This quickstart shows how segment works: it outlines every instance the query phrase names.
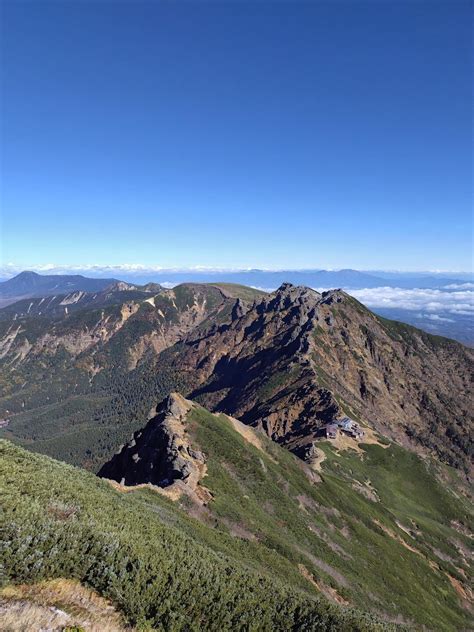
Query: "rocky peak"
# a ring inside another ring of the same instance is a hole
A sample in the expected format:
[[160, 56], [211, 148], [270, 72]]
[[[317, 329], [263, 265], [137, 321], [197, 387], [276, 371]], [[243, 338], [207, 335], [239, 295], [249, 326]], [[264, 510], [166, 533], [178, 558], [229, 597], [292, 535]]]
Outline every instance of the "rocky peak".
[[330, 305], [334, 303], [340, 303], [344, 301], [348, 296], [343, 290], [339, 288], [340, 289], [335, 289], [323, 292], [321, 296], [321, 303], [324, 304]]
[[296, 286], [290, 283], [283, 283], [275, 292], [264, 298], [258, 307], [258, 311], [263, 312], [283, 312], [289, 310], [299, 310], [302, 308], [305, 313], [315, 309], [319, 300], [321, 295], [313, 289], [303, 286]]
[[172, 392], [157, 408], [157, 413], [161, 413], [168, 417], [174, 418], [181, 420], [185, 417], [192, 406], [192, 403], [183, 398], [178, 392]]
[[274, 295], [288, 297], [294, 300], [310, 299], [317, 300], [321, 297], [320, 293], [313, 289], [306, 286], [297, 286], [291, 283], [286, 282], [281, 285], [274, 293]]
[[178, 393], [172, 393], [156, 408], [156, 413], [142, 430], [135, 432], [130, 442], [121, 448], [116, 455], [100, 469], [99, 476], [116, 481], [122, 485], [131, 486], [150, 484], [163, 488], [172, 488], [179, 493], [195, 494], [197, 485], [205, 470], [205, 456], [191, 446], [186, 431], [186, 419], [193, 405]]
[[136, 290], [138, 286], [121, 281], [117, 281], [106, 288], [107, 293], [108, 292], [123, 291]]
[[288, 292], [292, 290], [297, 287], [293, 284], [289, 282], [285, 282], [281, 284], [281, 285], [277, 290], [276, 292], [279, 293], [283, 293]]
[[162, 290], [163, 288], [160, 284], [152, 282], [150, 282], [143, 286], [143, 290], [147, 292], [158, 292]]

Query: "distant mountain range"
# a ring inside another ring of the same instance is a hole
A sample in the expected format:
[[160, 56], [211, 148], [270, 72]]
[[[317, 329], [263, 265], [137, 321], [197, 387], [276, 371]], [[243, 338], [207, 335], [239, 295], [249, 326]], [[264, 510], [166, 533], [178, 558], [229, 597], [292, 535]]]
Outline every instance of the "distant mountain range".
[[340, 288], [347, 289], [372, 288], [384, 286], [406, 288], [440, 288], [448, 285], [465, 283], [465, 279], [452, 277], [423, 275], [417, 276], [410, 276], [402, 275], [385, 277], [370, 273], [349, 269], [335, 271], [331, 270], [289, 270], [273, 271], [253, 269], [244, 271], [165, 271], [139, 277], [126, 277], [126, 279], [144, 282], [151, 280], [161, 283], [177, 284], [185, 282], [206, 283], [228, 282], [266, 289], [274, 290], [285, 282], [317, 288]]
[[452, 278], [445, 275], [415, 274], [388, 272], [370, 273], [349, 269], [336, 271], [318, 270], [308, 270], [268, 271], [255, 269], [244, 271], [186, 271], [166, 270], [149, 274], [128, 275], [125, 280], [56, 274], [42, 275], [29, 271], [23, 272], [12, 278], [0, 283], [0, 308], [15, 304], [12, 314], [30, 310], [44, 312], [45, 303], [34, 302], [17, 305], [18, 301], [31, 298], [57, 297], [48, 302], [49, 308], [57, 307], [61, 311], [65, 293], [69, 294], [69, 311], [77, 309], [78, 303], [108, 301], [104, 296], [72, 296], [74, 292], [94, 293], [108, 289], [146, 292], [164, 286], [170, 288], [182, 283], [236, 283], [272, 292], [283, 283], [288, 282], [318, 289], [340, 288], [346, 290], [380, 315], [412, 324], [432, 333], [453, 338], [465, 344], [474, 346], [474, 284], [465, 273], [458, 278]]
[[317, 288], [340, 288], [348, 290], [353, 289], [383, 287], [381, 286], [406, 288], [439, 288], [454, 284], [461, 284], [465, 282], [461, 279], [433, 276], [427, 276], [407, 277], [403, 275], [386, 278], [351, 269], [335, 271], [329, 270], [314, 270], [303, 271], [293, 270], [271, 271], [253, 269], [255, 270], [228, 272], [163, 272], [153, 275], [153, 279], [161, 283], [175, 284], [185, 282], [203, 283], [208, 282], [231, 282], [271, 290], [275, 289], [285, 282]]
[[112, 278], [90, 278], [79, 275], [41, 275], [32, 271], [24, 271], [14, 277], [0, 283], [0, 307], [26, 297], [41, 297], [57, 295], [76, 291], [93, 292], [100, 291], [117, 282], [117, 280]]
[[[177, 284], [185, 282], [205, 283], [228, 282], [260, 287], [274, 290], [285, 282], [315, 287], [352, 289], [382, 287], [419, 288], [441, 288], [453, 284], [463, 284], [474, 279], [472, 274], [465, 273], [453, 274], [414, 273], [375, 271], [370, 272], [351, 269], [333, 270], [316, 269], [312, 270], [282, 270], [274, 271], [258, 269], [242, 270], [178, 270], [174, 269], [152, 270], [136, 270], [118, 269], [111, 271], [119, 273], [121, 280], [136, 284], [144, 284], [150, 282]], [[58, 282], [71, 284], [63, 291], [77, 290], [94, 291], [105, 287], [94, 286], [92, 282], [115, 282], [116, 278], [102, 278], [106, 272], [92, 270], [94, 277], [88, 277], [81, 274], [55, 274], [41, 275], [34, 272], [22, 272], [16, 276], [0, 283], [0, 297], [13, 296], [23, 296], [27, 293], [42, 291], [50, 284], [53, 289]]]

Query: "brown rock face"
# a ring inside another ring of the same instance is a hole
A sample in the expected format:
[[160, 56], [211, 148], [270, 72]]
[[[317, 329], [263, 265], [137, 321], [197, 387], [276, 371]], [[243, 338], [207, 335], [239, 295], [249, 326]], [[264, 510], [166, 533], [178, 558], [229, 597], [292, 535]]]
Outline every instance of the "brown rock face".
[[99, 476], [116, 481], [122, 485], [133, 486], [149, 483], [161, 487], [170, 487], [177, 481], [181, 481], [194, 491], [202, 474], [205, 461], [204, 455], [191, 447], [185, 434], [186, 417], [193, 404], [174, 392], [159, 407], [156, 414], [143, 429], [135, 433], [132, 440], [127, 444], [107, 463], [99, 470]]
[[[23, 313], [12, 311], [10, 320], [0, 318], [0, 359], [9, 371], [12, 365], [21, 365], [26, 371], [28, 363], [40, 362], [66, 352], [71, 366], [76, 361], [91, 374], [95, 374], [112, 364], [121, 366], [127, 371], [133, 370], [147, 354], [157, 355], [183, 338], [197, 327], [212, 313], [217, 316], [221, 310], [230, 310], [236, 301], [216, 287], [187, 283], [170, 290], [151, 284], [147, 286], [147, 290], [132, 292], [133, 300], [124, 300], [124, 295], [134, 286], [118, 283], [105, 292], [94, 295], [78, 292], [66, 296], [34, 300], [25, 304]], [[30, 306], [35, 311], [34, 318], [27, 317]], [[236, 310], [243, 310], [243, 304], [238, 304]]]
[[431, 451], [452, 464], [467, 466], [472, 432], [472, 387], [473, 351], [458, 343], [429, 335], [410, 326], [379, 318], [340, 289], [320, 294], [310, 289], [284, 284], [279, 290], [257, 302], [249, 310], [234, 309], [229, 322], [189, 335], [176, 351], [173, 361], [193, 387], [187, 395], [212, 410], [224, 412], [264, 431], [273, 439], [298, 453], [318, 434], [324, 422], [344, 412], [408, 446]]
[[251, 308], [240, 313], [233, 312], [232, 320], [210, 335], [206, 333], [188, 341], [177, 361], [180, 368], [193, 372], [193, 378], [203, 384], [191, 392], [190, 397], [195, 398], [214, 410], [226, 412], [240, 418], [243, 422], [264, 430], [271, 438], [292, 448], [300, 443], [312, 440], [322, 424], [340, 412], [337, 402], [331, 393], [317, 381], [309, 360], [310, 336], [321, 295], [309, 288], [297, 288], [286, 283], [277, 293], [266, 297]]

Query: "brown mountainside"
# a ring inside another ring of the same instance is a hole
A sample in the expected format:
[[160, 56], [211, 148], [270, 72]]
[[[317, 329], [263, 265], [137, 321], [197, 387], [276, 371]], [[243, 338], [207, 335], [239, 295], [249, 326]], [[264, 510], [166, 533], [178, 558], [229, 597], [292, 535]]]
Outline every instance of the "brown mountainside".
[[[57, 318], [39, 316], [0, 320], [0, 416], [9, 417], [8, 436], [33, 443], [40, 439], [45, 452], [82, 463], [87, 452], [98, 462], [136, 428], [142, 426], [150, 406], [174, 389], [210, 409], [227, 413], [260, 430], [298, 454], [304, 455], [327, 421], [345, 414], [411, 448], [433, 452], [449, 463], [468, 470], [472, 444], [472, 375], [474, 351], [458, 343], [424, 333], [410, 326], [378, 317], [340, 289], [321, 294], [308, 288], [285, 284], [270, 295], [243, 286], [184, 284], [171, 290], [160, 289], [122, 300], [126, 293], [117, 291], [117, 302], [97, 309], [80, 309]], [[71, 428], [95, 437], [92, 448], [86, 443], [80, 449]], [[85, 394], [93, 415], [76, 403], [72, 409], [67, 402], [76, 395]], [[52, 422], [37, 424], [44, 411]], [[53, 419], [48, 408], [57, 401]], [[101, 396], [113, 398], [102, 404]]]
[[324, 422], [345, 413], [405, 444], [432, 450], [452, 464], [467, 463], [470, 448], [472, 375], [474, 352], [451, 340], [434, 337], [407, 325], [379, 318], [340, 289], [320, 294], [310, 289], [284, 284], [277, 292], [258, 301], [250, 308], [242, 304], [233, 310], [231, 322], [189, 337], [176, 351], [175, 364], [190, 375], [189, 382], [196, 384], [187, 396], [197, 399], [209, 408], [230, 414], [262, 430], [275, 440], [299, 453], [320, 432]]
[[211, 314], [219, 321], [221, 311], [230, 312], [235, 300], [219, 288], [212, 286], [188, 284], [172, 289], [157, 288], [159, 292], [115, 290], [92, 295], [81, 292], [57, 297], [23, 301], [0, 311], [0, 359], [10, 370], [29, 363], [42, 363], [44, 359], [53, 357], [60, 351], [67, 351], [70, 366], [76, 364], [94, 374], [118, 361], [131, 371], [147, 352], [158, 353], [184, 337]]

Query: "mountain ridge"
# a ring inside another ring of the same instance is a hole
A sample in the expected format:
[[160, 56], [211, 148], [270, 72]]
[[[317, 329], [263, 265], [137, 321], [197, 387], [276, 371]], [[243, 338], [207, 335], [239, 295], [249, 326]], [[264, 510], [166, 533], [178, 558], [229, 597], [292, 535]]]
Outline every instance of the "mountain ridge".
[[[267, 543], [291, 556], [288, 546], [290, 542], [300, 553], [306, 549], [304, 532], [297, 526], [315, 511], [319, 518], [318, 523], [310, 522], [306, 527], [328, 551], [314, 550], [311, 558], [317, 569], [328, 572], [335, 582], [329, 584], [302, 560], [298, 565], [300, 572], [333, 602], [347, 605], [354, 599], [349, 587], [353, 581], [350, 569], [356, 554], [358, 564], [372, 555], [366, 543], [355, 555], [348, 547], [363, 535], [355, 530], [338, 540], [334, 526], [326, 532], [320, 521], [322, 515], [332, 516], [339, 527], [351, 517], [361, 519], [369, 530], [380, 530], [382, 539], [408, 553], [410, 562], [423, 565], [437, 547], [427, 536], [434, 525], [420, 519], [424, 512], [431, 513], [438, 502], [449, 513], [449, 493], [442, 491], [440, 474], [430, 461], [426, 462], [380, 437], [374, 443], [364, 436], [346, 443], [319, 438], [314, 449], [318, 456], [313, 462], [303, 463], [260, 433], [222, 414], [211, 415], [194, 402], [184, 399], [178, 394], [173, 394], [156, 408], [158, 412], [98, 474], [119, 482], [121, 490], [133, 493], [146, 487], [179, 502], [204, 523], [229, 530], [236, 537], [262, 546], [267, 542], [266, 529], [273, 530], [277, 506], [279, 536], [274, 535]], [[419, 497], [423, 508], [394, 503], [390, 496], [398, 486], [411, 488], [407, 496]], [[180, 451], [181, 465], [176, 467], [176, 434], [168, 431], [170, 418], [180, 419], [179, 437], [185, 436], [186, 448]], [[199, 465], [205, 463], [204, 476], [198, 480], [188, 475], [194, 453], [199, 456]], [[299, 506], [288, 515], [281, 492], [290, 498], [294, 493]], [[436, 555], [422, 573], [429, 583], [438, 559]], [[157, 464], [162, 471], [172, 472], [174, 478], [167, 476], [161, 480], [154, 468]], [[438, 491], [415, 490], [421, 480]], [[364, 571], [366, 580], [375, 572], [378, 581], [378, 573], [368, 565]], [[328, 493], [335, 476], [341, 486]], [[276, 482], [282, 492], [270, 491], [271, 482]], [[399, 606], [398, 613], [407, 616], [408, 612]], [[384, 582], [395, 581], [384, 573]], [[364, 499], [363, 507], [356, 506], [360, 498]], [[468, 591], [465, 577], [460, 584]], [[417, 533], [408, 525], [417, 523]], [[264, 479], [269, 487], [261, 489]], [[400, 564], [393, 558], [394, 569]]]
[[[460, 344], [431, 336], [408, 326], [381, 320], [342, 290], [334, 290], [321, 294], [309, 289], [285, 284], [275, 293], [270, 295], [209, 337], [207, 332], [187, 340], [177, 352], [176, 365], [184, 372], [189, 371], [201, 385], [189, 392], [190, 396], [212, 409], [230, 414], [265, 431], [270, 436], [296, 450], [305, 448], [304, 443], [321, 430], [322, 425], [342, 412], [363, 420], [393, 438], [404, 439], [401, 433], [391, 431], [391, 419], [404, 420], [412, 432], [422, 432], [421, 440], [427, 439], [423, 420], [435, 415], [439, 422], [443, 414], [454, 419], [459, 432], [464, 420], [471, 419], [469, 409], [469, 392], [474, 354]], [[467, 373], [456, 368], [460, 381], [455, 405], [450, 388], [456, 383], [454, 371], [450, 377], [450, 387], [444, 381], [445, 363], [453, 350], [467, 363]], [[469, 451], [469, 432], [464, 428], [463, 436], [467, 443], [464, 448]], [[431, 401], [431, 411], [426, 415], [426, 401]], [[424, 376], [427, 370], [431, 374], [429, 383]], [[432, 362], [425, 365], [426, 353]], [[456, 416], [455, 408], [461, 408]]]
[[[348, 269], [336, 271], [330, 270], [308, 270], [270, 271], [254, 269], [245, 271], [200, 271], [192, 270], [182, 271], [172, 270], [157, 272], [155, 276], [125, 275], [124, 281], [114, 281], [113, 286], [144, 291], [159, 291], [158, 279], [167, 289], [183, 283], [207, 283], [220, 286], [231, 285], [251, 286], [272, 293], [284, 282], [309, 286], [320, 290], [341, 287], [360, 299], [378, 314], [389, 319], [402, 321], [421, 328], [430, 333], [456, 339], [469, 346], [474, 347], [474, 327], [471, 322], [473, 289], [472, 276], [460, 274], [458, 279], [441, 274], [431, 276], [427, 273], [414, 274], [371, 272]], [[1, 297], [0, 291], [0, 309], [18, 301], [22, 296]], [[22, 295], [40, 297], [50, 295], [51, 290], [35, 290]], [[54, 287], [64, 279], [73, 278], [56, 274], [49, 277], [54, 279]], [[58, 289], [65, 293], [72, 288], [63, 281], [63, 287]], [[39, 281], [45, 279], [36, 273], [31, 273]], [[78, 291], [84, 291], [84, 281], [79, 284]], [[94, 282], [101, 277], [93, 277]]]
[[[243, 286], [187, 284], [170, 289], [116, 287], [89, 303], [67, 293], [48, 315], [24, 313], [0, 321], [0, 434], [28, 448], [98, 472], [102, 479], [0, 440], [0, 481], [6, 500], [6, 573], [11, 582], [40, 582], [46, 577], [85, 582], [117, 606], [132, 625], [184, 629], [190, 619], [207, 629], [247, 629], [257, 617], [262, 629], [316, 628], [353, 631], [434, 628], [444, 632], [467, 628], [472, 598], [469, 585], [469, 548], [472, 519], [469, 482], [471, 376], [474, 352], [462, 345], [377, 316], [339, 288], [324, 293], [286, 283], [270, 295]], [[41, 309], [38, 298], [31, 310]]]
[[[155, 400], [176, 389], [214, 411], [221, 411], [259, 428], [300, 455], [306, 453], [327, 422], [344, 414], [417, 450], [434, 453], [458, 467], [469, 469], [471, 415], [469, 411], [473, 352], [457, 343], [430, 335], [409, 326], [381, 319], [340, 289], [323, 293], [287, 284], [271, 295], [238, 286], [185, 284], [170, 290], [140, 294], [140, 299], [122, 303], [117, 292], [119, 302], [101, 310], [80, 310], [52, 324], [48, 319], [26, 318], [19, 322], [0, 321], [0, 350], [3, 360], [4, 397], [0, 401], [0, 414], [11, 418], [2, 433], [7, 437], [61, 444], [63, 432], [70, 433], [70, 424], [91, 429], [84, 412], [92, 405], [95, 432], [106, 433], [106, 427], [114, 427], [102, 459], [127, 437], [130, 422], [140, 428]], [[51, 405], [57, 407], [58, 422], [62, 429], [57, 439], [34, 422], [35, 411]], [[80, 412], [69, 413], [72, 392], [83, 398], [84, 418], [79, 424]], [[32, 374], [44, 376], [33, 385], [29, 379]]]
[[100, 291], [113, 284], [119, 282], [115, 279], [111, 278], [89, 278], [82, 275], [41, 275], [32, 271], [24, 271], [13, 277], [0, 283], [0, 306], [8, 304], [22, 298], [51, 296], [55, 294], [78, 291]]

